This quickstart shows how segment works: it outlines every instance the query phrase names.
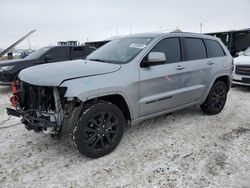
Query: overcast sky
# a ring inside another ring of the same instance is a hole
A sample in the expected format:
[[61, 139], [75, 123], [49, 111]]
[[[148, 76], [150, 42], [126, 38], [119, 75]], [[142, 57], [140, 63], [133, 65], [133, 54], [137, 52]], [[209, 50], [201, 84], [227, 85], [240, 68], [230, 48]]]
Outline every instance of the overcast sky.
[[[57, 41], [77, 40], [81, 42], [89, 41], [102, 40], [118, 34], [119, 35], [142, 32], [148, 32], [160, 30], [168, 30], [178, 28], [184, 31], [195, 32], [200, 32], [200, 23], [203, 23], [203, 32], [209, 32], [235, 29], [250, 28], [250, 0], [239, 0], [235, 1], [223, 0], [0, 0], [0, 17], [1, 21], [0, 28], [0, 48], [6, 47], [33, 29], [38, 29], [35, 33], [30, 36], [31, 46], [37, 48], [44, 46], [56, 44]], [[24, 40], [17, 48], [28, 48], [28, 40]]]

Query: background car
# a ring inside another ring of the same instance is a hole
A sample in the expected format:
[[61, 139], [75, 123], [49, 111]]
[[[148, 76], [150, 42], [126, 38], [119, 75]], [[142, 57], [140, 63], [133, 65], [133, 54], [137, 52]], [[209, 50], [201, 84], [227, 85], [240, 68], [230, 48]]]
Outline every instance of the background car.
[[243, 54], [235, 58], [234, 59], [234, 66], [233, 79], [232, 83], [235, 85], [241, 85], [250, 86], [250, 47], [249, 47], [242, 53]]
[[29, 67], [41, 64], [49, 63], [54, 62], [59, 62], [67, 60], [83, 59], [89, 54], [95, 50], [96, 48], [88, 46], [53, 46], [49, 47], [44, 47], [34, 52], [25, 58], [23, 59], [8, 60], [4, 61], [0, 61], [0, 85], [10, 85], [11, 82], [16, 80], [17, 78], [18, 73], [22, 70]]

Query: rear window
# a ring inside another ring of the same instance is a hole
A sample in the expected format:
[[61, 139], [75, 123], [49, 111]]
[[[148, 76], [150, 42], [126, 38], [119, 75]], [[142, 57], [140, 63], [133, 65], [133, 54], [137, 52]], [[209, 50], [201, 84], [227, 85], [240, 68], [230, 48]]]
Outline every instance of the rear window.
[[206, 40], [206, 44], [208, 52], [208, 56], [211, 57], [217, 57], [224, 56], [225, 54], [224, 50], [222, 48], [218, 42], [214, 40], [212, 40], [206, 39], [205, 42]]
[[184, 38], [185, 52], [187, 61], [188, 60], [195, 60], [207, 58], [206, 49], [203, 40], [198, 38]]

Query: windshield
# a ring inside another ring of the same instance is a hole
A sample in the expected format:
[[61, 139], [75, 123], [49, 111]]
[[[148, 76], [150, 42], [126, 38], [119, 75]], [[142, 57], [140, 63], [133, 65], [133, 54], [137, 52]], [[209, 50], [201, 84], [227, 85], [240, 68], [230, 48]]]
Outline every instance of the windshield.
[[25, 58], [26, 59], [30, 59], [28, 60], [34, 59], [38, 59], [45, 53], [50, 49], [52, 48], [49, 47], [44, 47], [40, 49], [30, 54], [30, 55]]
[[125, 38], [122, 38], [113, 40], [95, 51], [86, 58], [88, 60], [98, 61], [110, 63], [121, 64], [127, 63], [135, 58], [144, 47], [145, 49], [146, 45], [154, 38], [144, 37], [129, 37]]

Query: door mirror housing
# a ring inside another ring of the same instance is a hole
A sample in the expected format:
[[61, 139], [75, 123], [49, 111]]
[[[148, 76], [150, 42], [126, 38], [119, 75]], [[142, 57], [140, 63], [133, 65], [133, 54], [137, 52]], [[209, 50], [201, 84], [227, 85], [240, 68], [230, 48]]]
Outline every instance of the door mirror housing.
[[51, 60], [52, 60], [52, 56], [49, 54], [45, 55], [44, 58], [45, 62], [47, 62]]
[[150, 66], [163, 64], [166, 63], [166, 57], [164, 53], [160, 52], [150, 52], [147, 57], [147, 59], [142, 62], [141, 67], [146, 67]]

